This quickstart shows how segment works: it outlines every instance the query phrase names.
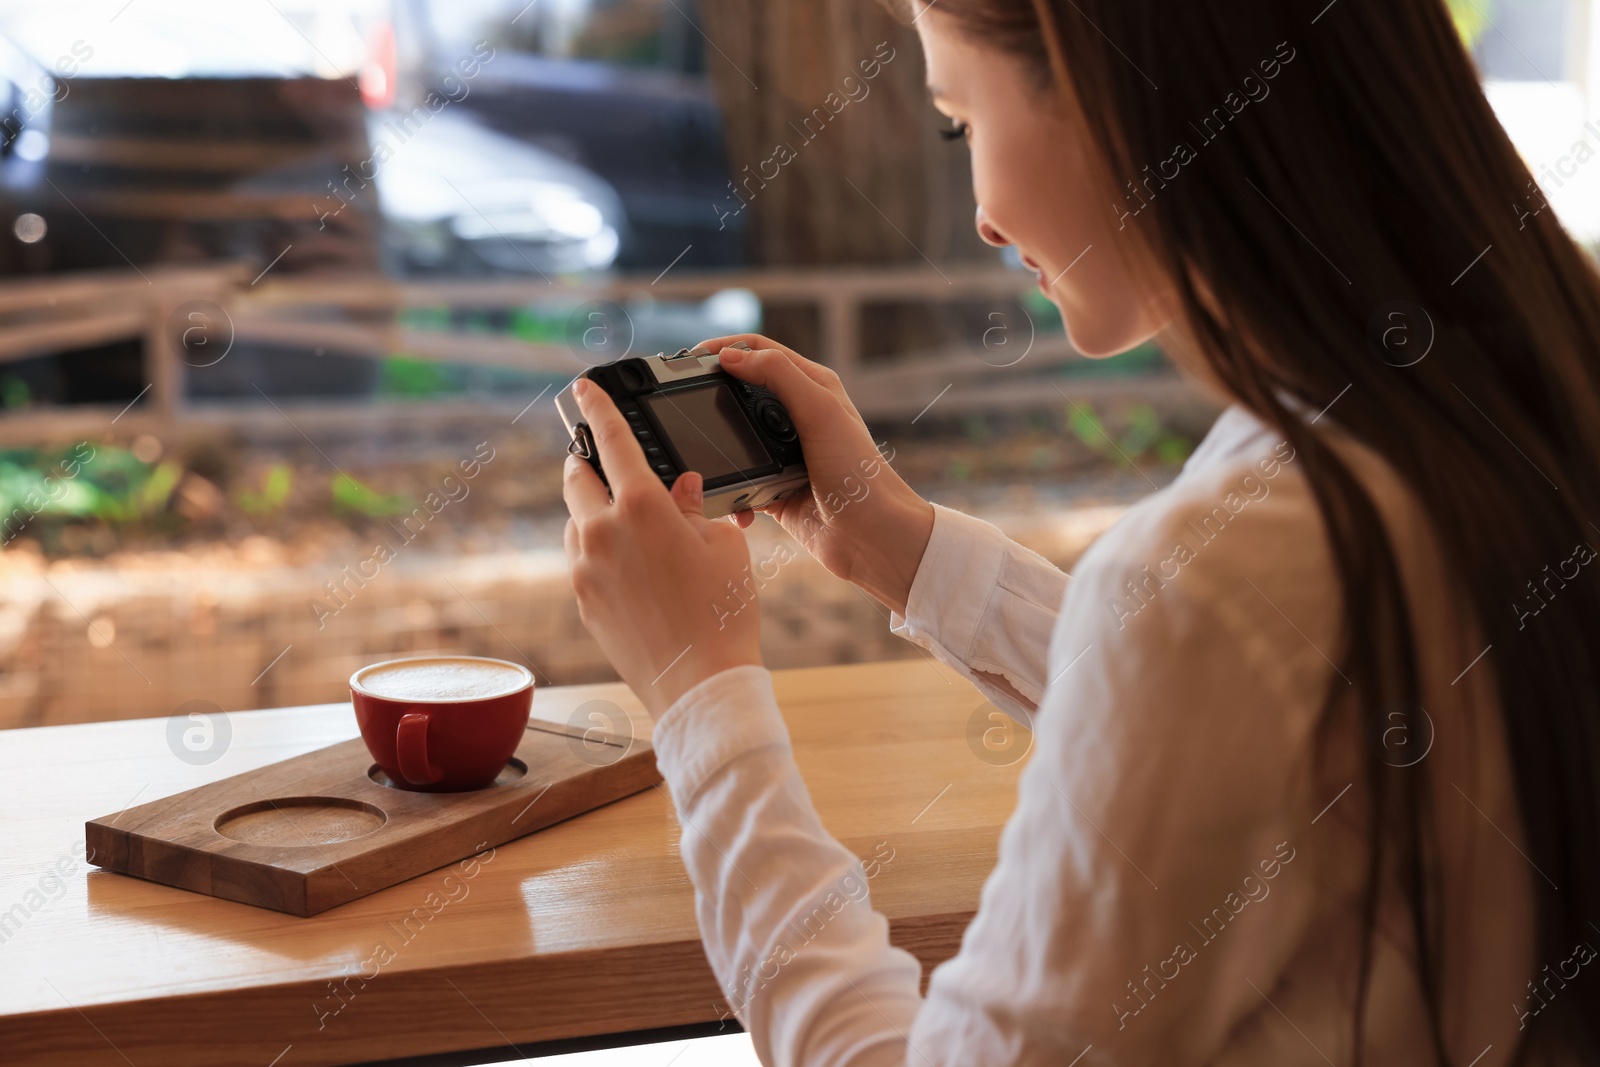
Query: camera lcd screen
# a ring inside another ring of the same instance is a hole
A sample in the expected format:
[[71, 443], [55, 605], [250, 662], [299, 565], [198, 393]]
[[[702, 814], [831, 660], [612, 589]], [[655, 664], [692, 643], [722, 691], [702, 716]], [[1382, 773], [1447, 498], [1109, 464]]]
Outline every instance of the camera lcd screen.
[[689, 470], [698, 471], [706, 481], [740, 472], [768, 466], [773, 462], [727, 384], [720, 382], [707, 386], [673, 391], [644, 398]]

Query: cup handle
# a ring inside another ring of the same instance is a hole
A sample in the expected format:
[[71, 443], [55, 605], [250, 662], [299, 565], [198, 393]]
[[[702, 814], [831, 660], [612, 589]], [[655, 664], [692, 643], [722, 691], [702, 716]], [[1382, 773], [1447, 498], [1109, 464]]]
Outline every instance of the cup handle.
[[442, 773], [429, 761], [427, 749], [427, 734], [429, 717], [423, 713], [411, 712], [402, 716], [398, 723], [396, 737], [396, 754], [402, 776], [410, 785], [425, 785], [435, 783], [441, 779]]

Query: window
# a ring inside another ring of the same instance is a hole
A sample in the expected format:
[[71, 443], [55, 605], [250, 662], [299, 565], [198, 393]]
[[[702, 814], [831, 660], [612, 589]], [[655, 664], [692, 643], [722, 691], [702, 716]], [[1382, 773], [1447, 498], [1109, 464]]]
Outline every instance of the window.
[[1457, 6], [1469, 22], [1481, 19], [1473, 49], [1491, 104], [1537, 180], [1544, 198], [1578, 240], [1600, 245], [1600, 0], [1458, 0]]
[[432, 31], [444, 45], [487, 39], [498, 48], [549, 58], [597, 60], [629, 66], [661, 69], [683, 74], [704, 74], [703, 42], [687, 15], [692, 10], [688, 2], [667, 0], [427, 0]]

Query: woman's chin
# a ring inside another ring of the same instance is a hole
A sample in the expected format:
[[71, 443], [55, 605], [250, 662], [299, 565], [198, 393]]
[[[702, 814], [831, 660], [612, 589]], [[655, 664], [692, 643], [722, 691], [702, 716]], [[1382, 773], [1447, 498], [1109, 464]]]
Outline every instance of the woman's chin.
[[1105, 359], [1122, 354], [1137, 347], [1154, 336], [1154, 331], [1096, 328], [1097, 324], [1081, 323], [1081, 319], [1070, 318], [1063, 312], [1068, 339], [1079, 354], [1089, 359]]

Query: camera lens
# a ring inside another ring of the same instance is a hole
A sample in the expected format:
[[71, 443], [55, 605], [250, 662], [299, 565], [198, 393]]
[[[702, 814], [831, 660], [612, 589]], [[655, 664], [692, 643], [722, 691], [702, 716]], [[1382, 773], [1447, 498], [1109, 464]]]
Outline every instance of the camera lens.
[[765, 428], [775, 437], [784, 441], [793, 441], [797, 434], [792, 422], [783, 406], [775, 400], [768, 399], [760, 403], [757, 408], [757, 416]]

